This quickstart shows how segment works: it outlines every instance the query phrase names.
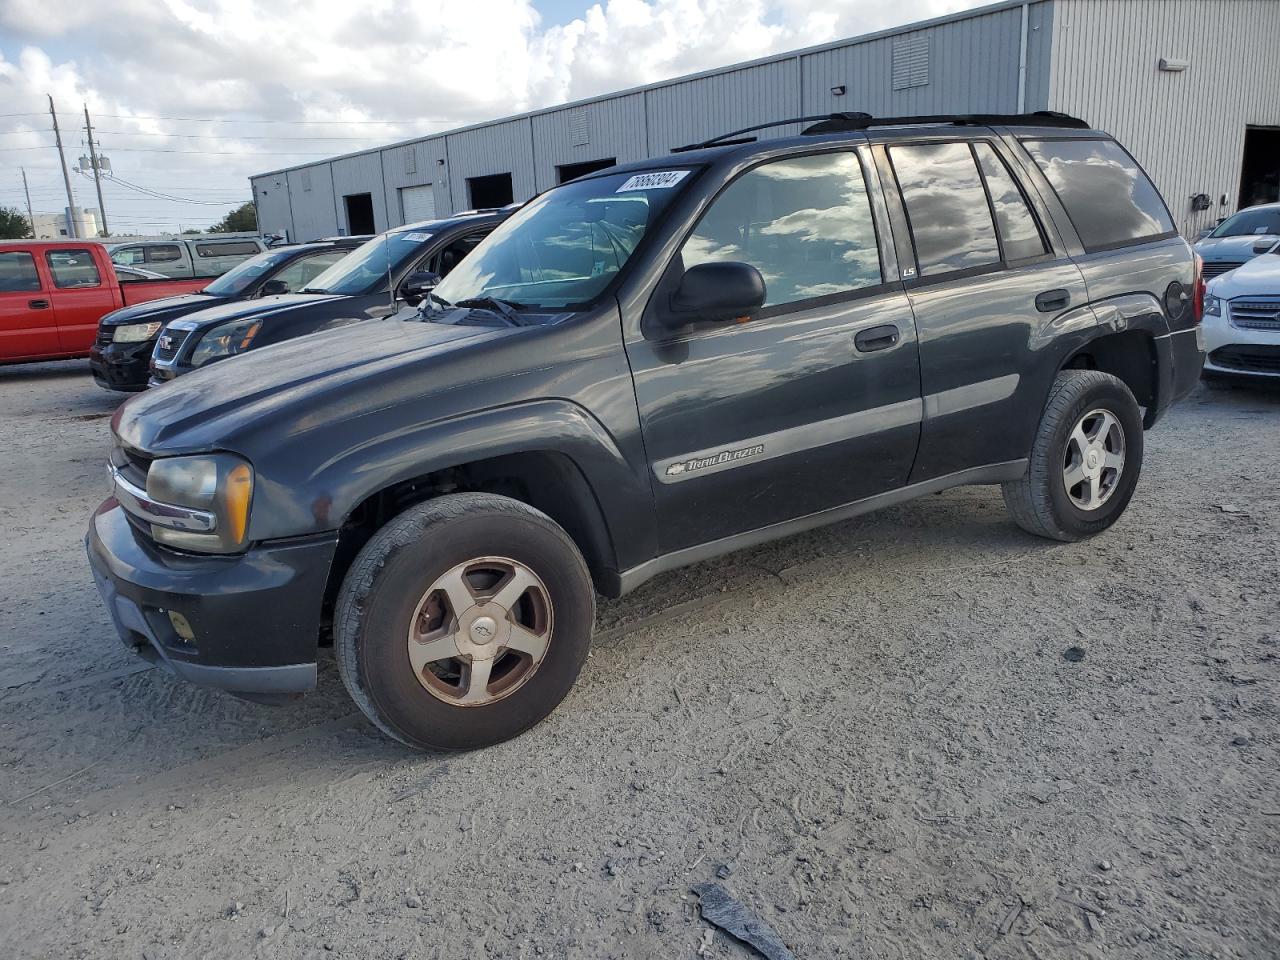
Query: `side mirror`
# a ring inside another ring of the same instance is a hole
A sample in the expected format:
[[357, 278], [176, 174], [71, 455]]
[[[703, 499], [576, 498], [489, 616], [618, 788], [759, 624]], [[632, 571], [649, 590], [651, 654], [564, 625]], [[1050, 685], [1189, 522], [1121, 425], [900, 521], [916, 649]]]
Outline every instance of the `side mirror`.
[[429, 291], [433, 289], [440, 281], [439, 275], [431, 271], [416, 271], [408, 276], [402, 283], [400, 290], [401, 297], [410, 305], [416, 305], [424, 299]]
[[676, 326], [699, 320], [723, 322], [755, 318], [766, 297], [765, 280], [755, 267], [744, 262], [726, 261], [698, 264], [688, 269], [670, 299], [671, 319]]
[[260, 296], [274, 296], [287, 294], [291, 292], [289, 284], [286, 281], [278, 279], [272, 279], [265, 282], [262, 287], [260, 292]]
[[1252, 250], [1255, 255], [1265, 254], [1273, 249], [1277, 244], [1277, 240], [1274, 236], [1268, 238], [1255, 241]]

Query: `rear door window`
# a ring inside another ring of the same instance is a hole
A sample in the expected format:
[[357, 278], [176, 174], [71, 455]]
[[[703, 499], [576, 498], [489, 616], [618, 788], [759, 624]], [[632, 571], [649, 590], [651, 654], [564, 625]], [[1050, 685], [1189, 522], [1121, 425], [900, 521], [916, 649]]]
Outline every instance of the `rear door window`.
[[240, 241], [231, 242], [211, 243], [197, 243], [195, 246], [198, 256], [202, 258], [211, 258], [231, 256], [251, 256], [260, 251], [256, 243]]
[[161, 263], [178, 261], [182, 259], [181, 247], [175, 245], [154, 245], [146, 247], [146, 259], [148, 263]]
[[967, 142], [890, 146], [889, 153], [902, 195], [916, 251], [919, 274], [925, 277], [985, 267], [1000, 263], [1001, 256], [991, 212], [975, 160]]
[[91, 251], [87, 249], [62, 248], [47, 252], [45, 256], [56, 287], [60, 289], [93, 287], [101, 285], [101, 278]]
[[765, 308], [826, 296], [842, 294], [883, 283], [875, 229], [862, 168], [857, 155], [842, 152], [787, 159], [764, 164], [738, 177], [717, 197], [681, 249], [684, 269], [706, 262], [739, 261], [753, 265], [761, 272], [766, 284]]
[[1174, 226], [1168, 211], [1157, 190], [1130, 155], [1114, 140], [1088, 139], [1024, 140], [1023, 144], [1045, 175], [1060, 199], [1085, 249], [1090, 252], [1118, 247], [1173, 235]]
[[990, 143], [979, 141], [973, 145], [990, 197], [1006, 261], [1017, 261], [1046, 254], [1047, 250], [1037, 222], [1020, 188], [1007, 167]]
[[33, 292], [42, 289], [33, 256], [27, 252], [0, 252], [0, 293]]

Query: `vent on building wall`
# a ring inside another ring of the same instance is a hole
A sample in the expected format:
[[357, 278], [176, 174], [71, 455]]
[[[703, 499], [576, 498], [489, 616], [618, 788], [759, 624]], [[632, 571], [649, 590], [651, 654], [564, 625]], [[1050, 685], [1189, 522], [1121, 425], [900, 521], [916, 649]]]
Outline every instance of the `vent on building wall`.
[[308, 169], [301, 172], [301, 179], [302, 189], [309, 192], [312, 188], [311, 173]]
[[416, 173], [417, 166], [416, 159], [416, 149], [410, 148], [404, 153], [404, 171], [407, 175]]
[[589, 121], [587, 112], [584, 108], [572, 112], [569, 121], [570, 142], [572, 146], [588, 145], [589, 141]]
[[929, 66], [930, 44], [928, 35], [894, 38], [892, 52], [892, 87], [895, 91], [927, 85], [929, 81]]

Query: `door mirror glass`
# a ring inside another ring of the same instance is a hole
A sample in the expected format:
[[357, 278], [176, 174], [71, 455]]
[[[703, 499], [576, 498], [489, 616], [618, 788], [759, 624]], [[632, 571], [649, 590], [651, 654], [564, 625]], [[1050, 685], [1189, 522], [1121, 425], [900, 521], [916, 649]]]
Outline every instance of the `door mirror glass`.
[[291, 292], [289, 283], [282, 279], [277, 278], [266, 281], [261, 288], [260, 297], [275, 296], [287, 294]]
[[672, 325], [678, 326], [697, 321], [722, 322], [755, 318], [766, 298], [766, 285], [760, 271], [752, 265], [737, 261], [720, 261], [697, 264], [686, 271], [670, 300]]
[[1269, 237], [1255, 242], [1252, 249], [1254, 254], [1264, 254], [1270, 251], [1277, 243], [1276, 237]]
[[440, 281], [439, 275], [432, 271], [421, 270], [410, 274], [401, 285], [401, 297], [411, 305], [418, 305], [426, 296]]

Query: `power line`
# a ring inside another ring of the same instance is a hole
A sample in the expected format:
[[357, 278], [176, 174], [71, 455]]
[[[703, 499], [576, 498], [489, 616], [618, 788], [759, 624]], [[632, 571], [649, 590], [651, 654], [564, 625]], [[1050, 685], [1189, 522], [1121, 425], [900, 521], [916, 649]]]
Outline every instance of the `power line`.
[[[181, 150], [162, 148], [147, 148], [113, 147], [110, 152], [134, 152], [215, 156], [332, 156], [332, 151], [227, 151]], [[0, 147], [0, 151], [10, 152], [47, 149], [52, 148], [54, 143], [34, 146], [16, 147]]]
[[[356, 137], [344, 136], [258, 136], [193, 134], [135, 131], [107, 130], [98, 129], [96, 133], [117, 136], [176, 138], [188, 139], [278, 141], [358, 141], [362, 142], [379, 139], [373, 135]], [[48, 131], [37, 128], [20, 128], [22, 129], [0, 130], [0, 135], [42, 134]]]

